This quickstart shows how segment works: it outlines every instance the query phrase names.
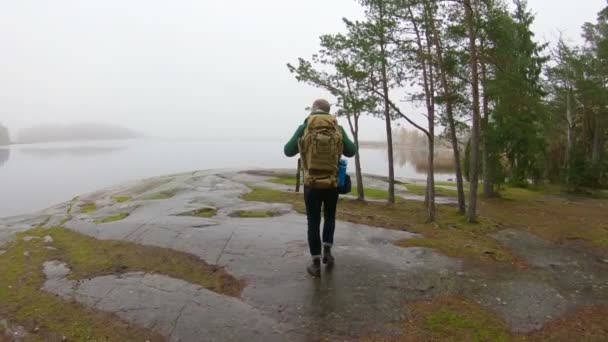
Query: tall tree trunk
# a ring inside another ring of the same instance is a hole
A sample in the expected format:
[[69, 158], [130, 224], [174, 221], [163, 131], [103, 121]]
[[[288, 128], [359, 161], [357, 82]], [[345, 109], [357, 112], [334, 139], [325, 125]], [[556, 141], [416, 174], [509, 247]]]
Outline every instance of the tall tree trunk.
[[566, 109], [567, 131], [567, 145], [565, 157], [565, 167], [568, 172], [566, 172], [566, 184], [570, 184], [571, 180], [571, 163], [573, 158], [574, 148], [574, 127], [575, 129], [574, 119], [572, 111], [572, 87], [568, 87], [566, 95]]
[[356, 173], [357, 193], [358, 200], [363, 201], [365, 200], [364, 187], [361, 167], [361, 163], [359, 145], [359, 136], [358, 121], [359, 117], [357, 115], [355, 118], [355, 132], [353, 132], [354, 140], [357, 147], [357, 152], [355, 156], [355, 169]]
[[[427, 208], [427, 220], [434, 223], [436, 216], [434, 170], [434, 85], [433, 66], [428, 59], [431, 54], [431, 44], [428, 29], [424, 32], [427, 44], [426, 49], [422, 42], [422, 38], [420, 32], [419, 27], [411, 7], [407, 7], [416, 36], [416, 41], [418, 48], [418, 58], [422, 67], [423, 87], [424, 88], [428, 122], [428, 130], [426, 133], [428, 141], [427, 152], [428, 167], [427, 176], [427, 184], [425, 196], [425, 204]], [[430, 13], [427, 2], [424, 3], [424, 18], [428, 23]]]
[[482, 153], [483, 188], [484, 197], [490, 198], [495, 196], [494, 190], [493, 169], [493, 164], [490, 160], [490, 145], [488, 135], [489, 137], [489, 100], [487, 90], [487, 66], [485, 62], [481, 62], [483, 93], [483, 117], [481, 123]]
[[574, 119], [572, 111], [572, 88], [568, 88], [566, 96], [566, 109], [567, 131], [567, 148], [565, 157], [566, 165], [568, 166], [571, 160], [574, 147]]
[[352, 134], [357, 151], [355, 155], [355, 168], [357, 188], [357, 192], [358, 200], [363, 201], [365, 200], [363, 180], [362, 176], [360, 156], [359, 143], [359, 123], [360, 113], [352, 113], [354, 114], [347, 113], [346, 117]]
[[392, 120], [391, 115], [389, 91], [387, 66], [386, 43], [384, 35], [386, 33], [382, 32], [380, 39], [381, 61], [381, 74], [382, 90], [384, 106], [384, 114], [386, 125], [387, 142], [388, 162], [388, 181], [389, 185], [388, 190], [388, 204], [395, 204], [395, 187], [394, 164], [393, 145], [391, 121]]
[[594, 179], [593, 180], [596, 186], [599, 182], [601, 177], [601, 157], [603, 146], [603, 131], [601, 125], [601, 119], [598, 117], [600, 113], [594, 113], [594, 122], [593, 137], [592, 146], [591, 165]]
[[480, 131], [480, 105], [479, 84], [478, 63], [476, 31], [475, 22], [471, 0], [464, 0], [465, 13], [469, 40], [470, 62], [472, 90], [473, 103], [472, 114], [471, 142], [470, 159], [470, 174], [469, 178], [470, 182], [469, 205], [467, 212], [467, 220], [472, 223], [477, 221], [477, 194], [479, 175], [479, 153]]
[[434, 20], [430, 20], [430, 27], [436, 49], [437, 60], [438, 60], [441, 85], [444, 95], [444, 101], [446, 105], [446, 112], [448, 121], [449, 135], [453, 151], [454, 160], [457, 185], [458, 202], [459, 212], [464, 215], [466, 212], [466, 205], [464, 189], [464, 184], [460, 153], [455, 122], [451, 90], [449, 86], [448, 79], [443, 57], [443, 47], [436, 31]]
[[[428, 108], [428, 129], [429, 133], [428, 138], [428, 160], [429, 168], [427, 176], [428, 180], [427, 192], [428, 194], [428, 222], [434, 222], [436, 218], [435, 187], [434, 160], [435, 145], [434, 142], [435, 137], [434, 133], [435, 117], [435, 83], [434, 66], [431, 59], [432, 53], [432, 44], [428, 27], [425, 31], [426, 47], [427, 53], [426, 58], [429, 58], [428, 69], [427, 106]], [[432, 14], [427, 2], [425, 2], [425, 14], [427, 25], [430, 20], [433, 20]]]

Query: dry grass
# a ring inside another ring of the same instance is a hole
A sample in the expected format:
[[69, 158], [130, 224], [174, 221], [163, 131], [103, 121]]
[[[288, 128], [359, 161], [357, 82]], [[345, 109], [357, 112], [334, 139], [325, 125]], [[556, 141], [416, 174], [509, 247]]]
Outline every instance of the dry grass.
[[602, 306], [585, 308], [572, 312], [563, 318], [554, 320], [545, 325], [543, 329], [527, 334], [515, 334], [510, 332], [507, 324], [489, 311], [465, 299], [457, 297], [443, 297], [429, 301], [413, 303], [407, 306], [410, 311], [410, 317], [398, 324], [403, 334], [396, 336], [386, 336], [378, 335], [365, 337], [361, 341], [370, 342], [412, 342], [435, 341], [460, 341], [464, 342], [475, 341], [483, 342], [488, 341], [510, 341], [519, 342], [530, 341], [534, 342], [549, 341], [608, 341], [608, 323], [605, 319], [608, 315], [608, 307]]

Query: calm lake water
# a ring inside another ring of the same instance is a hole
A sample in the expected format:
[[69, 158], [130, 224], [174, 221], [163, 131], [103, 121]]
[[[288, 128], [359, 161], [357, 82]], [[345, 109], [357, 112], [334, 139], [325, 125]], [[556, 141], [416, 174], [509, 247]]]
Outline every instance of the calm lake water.
[[[0, 217], [29, 213], [70, 199], [78, 195], [127, 181], [168, 174], [208, 169], [241, 168], [295, 168], [297, 158], [287, 158], [282, 154], [283, 142], [211, 141], [169, 141], [142, 139], [140, 140], [79, 142], [15, 145], [0, 148]], [[395, 154], [397, 178], [422, 179], [426, 177], [424, 165], [424, 154], [405, 150], [397, 150]], [[361, 150], [363, 173], [387, 175], [387, 155], [385, 149], [371, 149], [365, 148]], [[448, 167], [437, 174], [437, 180], [445, 180], [454, 177]], [[354, 172], [354, 159], [349, 166], [349, 170]]]

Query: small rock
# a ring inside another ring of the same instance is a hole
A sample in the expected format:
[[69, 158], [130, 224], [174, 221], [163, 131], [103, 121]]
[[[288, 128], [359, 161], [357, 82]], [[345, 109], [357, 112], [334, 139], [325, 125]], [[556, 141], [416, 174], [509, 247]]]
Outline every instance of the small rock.
[[26, 251], [22, 254], [26, 257], [30, 257], [30, 252], [28, 251]]
[[67, 341], [67, 337], [66, 336], [62, 336], [61, 342], [62, 341]]
[[23, 241], [28, 242], [32, 240], [40, 239], [39, 237], [31, 236], [25, 236], [24, 238], [23, 236]]
[[603, 259], [602, 261], [603, 263], [607, 263], [608, 265], [608, 259]]
[[4, 254], [5, 253], [7, 252], [4, 250], [0, 250], [0, 255]]
[[466, 274], [463, 272], [457, 272], [456, 274], [459, 276], [463, 276]]
[[49, 246], [44, 247], [48, 250], [57, 250], [57, 248], [50, 246]]
[[53, 242], [53, 238], [49, 235], [48, 235], [43, 238], [45, 243], [48, 244], [54, 243]]
[[500, 297], [496, 297], [496, 301], [500, 302], [498, 303], [502, 302], [501, 298]]

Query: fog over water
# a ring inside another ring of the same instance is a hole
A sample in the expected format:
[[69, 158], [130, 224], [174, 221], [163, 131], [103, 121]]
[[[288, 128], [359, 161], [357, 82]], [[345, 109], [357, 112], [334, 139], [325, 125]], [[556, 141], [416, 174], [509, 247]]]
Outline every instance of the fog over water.
[[[341, 18], [360, 18], [361, 10], [356, 0], [320, 0], [298, 1], [283, 0], [173, 1], [147, 0], [20, 0], [0, 2], [0, 120], [14, 133], [19, 129], [41, 123], [99, 122], [122, 125], [150, 136], [169, 137], [212, 137], [239, 136], [255, 138], [287, 138], [305, 115], [304, 109], [316, 97], [328, 96], [323, 91], [297, 83], [284, 64], [296, 61], [298, 57], [309, 57], [318, 50], [318, 35], [344, 30]], [[604, 0], [565, 1], [545, 0], [529, 0], [529, 6], [537, 15], [536, 29], [538, 40], [554, 40], [561, 30], [567, 38], [578, 41], [582, 22], [594, 20], [596, 13], [606, 4]], [[382, 139], [383, 122], [366, 118], [361, 132], [365, 139]]]

